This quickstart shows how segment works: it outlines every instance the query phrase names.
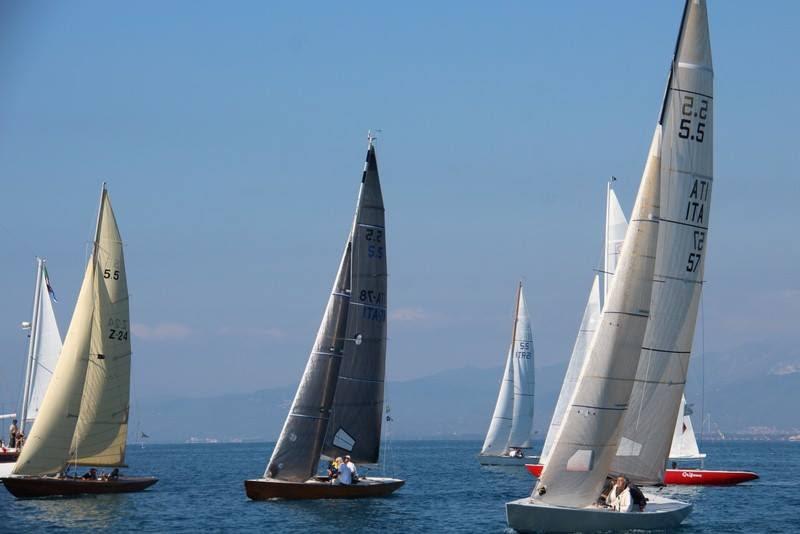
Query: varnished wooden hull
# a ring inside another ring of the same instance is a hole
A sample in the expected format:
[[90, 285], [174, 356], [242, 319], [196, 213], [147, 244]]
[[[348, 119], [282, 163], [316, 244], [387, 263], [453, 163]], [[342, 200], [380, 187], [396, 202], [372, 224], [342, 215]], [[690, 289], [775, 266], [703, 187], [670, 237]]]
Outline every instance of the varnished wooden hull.
[[387, 478], [361, 478], [358, 483], [349, 485], [331, 484], [322, 477], [304, 482], [291, 482], [269, 479], [248, 480], [244, 482], [247, 496], [254, 500], [285, 499], [345, 499], [383, 497], [392, 493], [405, 484], [403, 480]]
[[0, 463], [15, 463], [21, 452], [17, 449], [8, 449], [5, 451], [0, 450]]
[[2, 479], [6, 489], [18, 498], [27, 498], [57, 496], [70, 496], [92, 494], [126, 493], [141, 491], [155, 484], [159, 479], [152, 477], [121, 477], [116, 480], [86, 480], [74, 478], [33, 477], [23, 476], [13, 476]]

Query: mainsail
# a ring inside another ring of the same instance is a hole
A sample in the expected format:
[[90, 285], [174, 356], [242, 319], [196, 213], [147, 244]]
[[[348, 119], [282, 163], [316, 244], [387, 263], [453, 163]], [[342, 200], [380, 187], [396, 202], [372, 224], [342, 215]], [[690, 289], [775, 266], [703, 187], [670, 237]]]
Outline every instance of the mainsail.
[[41, 405], [62, 348], [62, 342], [55, 316], [48, 286], [47, 272], [44, 259], [37, 257], [37, 277], [32, 318], [30, 325], [30, 333], [28, 357], [25, 383], [23, 387], [23, 400], [20, 415], [21, 430], [26, 434], [38, 415]]
[[554, 444], [534, 494], [534, 498], [550, 504], [573, 507], [587, 506], [597, 499], [616, 451], [639, 357], [649, 312], [659, 219], [660, 128], [656, 128], [630, 224], [622, 249], [614, 280], [589, 350]]
[[[90, 438], [86, 441], [87, 449], [94, 455], [113, 444], [120, 445], [115, 451], [111, 451], [94, 465], [117, 465], [123, 462], [127, 414], [130, 346], [127, 324], [127, 292], [120, 240], [107, 192], [103, 185], [94, 244], [62, 350], [36, 419], [13, 471], [14, 475], [46, 475], [61, 472], [75, 453], [83, 454], [71, 447], [74, 440]], [[98, 339], [103, 335], [111, 337], [112, 329], [122, 349], [105, 345]], [[93, 414], [108, 418], [95, 424], [88, 418]], [[108, 407], [93, 406], [102, 401], [110, 402]], [[82, 436], [75, 431], [81, 419]], [[97, 378], [98, 371], [105, 371], [108, 376]], [[124, 301], [124, 315], [120, 310], [121, 306], [113, 304]], [[96, 376], [88, 387], [88, 376]], [[113, 282], [119, 282], [120, 286], [113, 290]], [[90, 365], [96, 368], [89, 372]]]
[[677, 418], [684, 389], [702, 285], [707, 242], [713, 170], [713, 72], [706, 5], [705, 0], [687, 0], [659, 121], [663, 133], [661, 171], [661, 219], [651, 312], [623, 434], [622, 446], [612, 467], [612, 472], [624, 474], [638, 483], [660, 483], [663, 479], [665, 464], [673, 437], [672, 423]]
[[87, 373], [83, 390], [80, 413], [70, 453], [76, 465], [121, 466], [124, 462], [128, 426], [131, 362], [129, 299], [122, 241], [107, 191], [104, 188], [98, 218], [94, 258], [95, 271], [93, 279], [93, 309]]
[[[568, 405], [577, 383], [578, 377], [600, 318], [601, 311], [609, 291], [627, 229], [627, 221], [612, 186], [613, 177], [607, 188], [605, 229], [603, 239], [603, 255], [600, 272], [594, 276], [590, 292], [562, 386], [546, 437], [539, 463], [545, 464], [548, 458]], [[600, 288], [602, 282], [602, 299]]]
[[512, 423], [507, 448], [523, 449], [531, 447], [531, 435], [534, 413], [534, 389], [535, 379], [533, 338], [531, 325], [521, 284], [520, 283], [515, 332], [512, 345], [513, 391]]
[[331, 458], [346, 453], [357, 463], [377, 463], [379, 456], [383, 409], [387, 327], [387, 269], [384, 206], [374, 145], [370, 143], [367, 154], [351, 240], [352, 245], [350, 294], [345, 343], [323, 453]]
[[[329, 425], [336, 426], [326, 448], [352, 450], [371, 458], [373, 454], [376, 462], [379, 445], [383, 397], [386, 333], [386, 258], [383, 206], [374, 147], [371, 137], [353, 227], [350, 231], [328, 303], [301, 381], [279, 438], [265, 471], [265, 478], [301, 482], [310, 478], [316, 471]], [[346, 381], [342, 395], [336, 392]], [[355, 415], [347, 413], [355, 407]]]

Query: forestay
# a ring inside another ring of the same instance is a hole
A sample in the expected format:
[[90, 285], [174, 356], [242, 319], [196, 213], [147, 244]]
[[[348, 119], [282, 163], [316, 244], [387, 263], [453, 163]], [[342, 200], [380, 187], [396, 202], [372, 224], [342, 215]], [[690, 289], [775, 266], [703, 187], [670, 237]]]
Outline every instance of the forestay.
[[713, 73], [706, 6], [705, 0], [687, 0], [659, 123], [663, 130], [661, 173], [661, 219], [651, 312], [623, 434], [623, 444], [612, 467], [612, 472], [624, 474], [638, 483], [660, 483], [663, 479], [665, 464], [673, 437], [673, 423], [677, 418], [686, 378], [703, 278], [713, 174]]
[[660, 131], [656, 128], [648, 159], [612, 286], [597, 329], [555, 442], [534, 493], [534, 499], [557, 506], [582, 507], [595, 502], [608, 473], [608, 469], [618, 446], [624, 415], [628, 405], [632, 384], [641, 351], [641, 345], [648, 319], [658, 228], [659, 209]]
[[356, 463], [377, 463], [379, 456], [384, 398], [387, 322], [387, 269], [384, 207], [374, 146], [370, 142], [364, 168], [352, 236], [351, 294], [344, 347], [323, 454], [330, 457], [349, 454]]

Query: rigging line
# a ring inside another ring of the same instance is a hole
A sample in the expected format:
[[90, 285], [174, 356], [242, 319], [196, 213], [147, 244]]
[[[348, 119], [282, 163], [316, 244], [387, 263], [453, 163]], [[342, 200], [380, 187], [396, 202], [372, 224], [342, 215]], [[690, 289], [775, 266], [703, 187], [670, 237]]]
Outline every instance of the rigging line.
[[701, 422], [700, 445], [703, 446], [703, 424], [705, 415], [705, 332], [704, 309], [704, 302], [703, 295], [701, 292], [700, 299], [701, 325]]

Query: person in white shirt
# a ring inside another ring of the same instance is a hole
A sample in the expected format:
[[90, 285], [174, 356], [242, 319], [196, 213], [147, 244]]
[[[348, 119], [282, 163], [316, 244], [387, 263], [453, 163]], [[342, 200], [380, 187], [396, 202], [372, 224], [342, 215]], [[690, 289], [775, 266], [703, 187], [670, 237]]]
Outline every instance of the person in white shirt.
[[606, 504], [617, 511], [624, 512], [631, 512], [633, 504], [629, 488], [626, 479], [621, 476], [617, 478], [615, 483], [606, 499]]
[[337, 463], [339, 464], [338, 471], [338, 475], [336, 479], [336, 484], [340, 484], [349, 485], [352, 483], [352, 471], [348, 465], [341, 458], [337, 458]]
[[350, 470], [352, 475], [353, 482], [358, 480], [358, 473], [357, 469], [355, 465], [352, 461], [350, 456], [346, 455], [344, 458], [344, 462]]

